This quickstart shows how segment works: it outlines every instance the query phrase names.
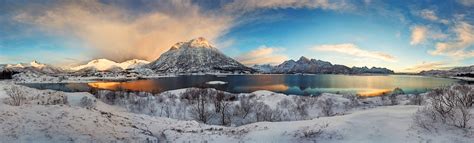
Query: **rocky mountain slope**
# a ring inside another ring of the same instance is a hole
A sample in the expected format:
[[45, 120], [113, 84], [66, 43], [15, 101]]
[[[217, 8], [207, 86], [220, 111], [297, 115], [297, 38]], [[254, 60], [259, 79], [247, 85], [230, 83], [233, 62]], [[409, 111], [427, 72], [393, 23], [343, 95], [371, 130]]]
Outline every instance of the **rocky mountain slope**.
[[474, 77], [474, 65], [470, 65], [472, 66], [461, 67], [457, 67], [449, 70], [434, 70], [422, 71], [418, 74], [424, 75], [441, 76], [453, 76], [470, 77]]
[[185, 42], [181, 42], [177, 43], [171, 47], [168, 51], [164, 53], [155, 61], [146, 66], [148, 68], [160, 73], [225, 73], [250, 73], [254, 71], [254, 70], [223, 54], [216, 48], [211, 45], [206, 39], [202, 38], [198, 38]]
[[361, 74], [366, 73], [387, 74], [391, 74], [395, 72], [386, 68], [380, 68], [374, 67], [370, 68], [364, 67], [354, 67], [350, 68], [343, 65], [333, 64], [329, 62], [320, 60], [313, 59], [309, 59], [303, 56], [299, 60], [295, 61], [291, 60], [286, 61], [276, 66], [264, 65], [260, 65], [254, 66], [255, 70], [265, 73], [273, 73], [286, 74], [299, 73], [322, 74]]

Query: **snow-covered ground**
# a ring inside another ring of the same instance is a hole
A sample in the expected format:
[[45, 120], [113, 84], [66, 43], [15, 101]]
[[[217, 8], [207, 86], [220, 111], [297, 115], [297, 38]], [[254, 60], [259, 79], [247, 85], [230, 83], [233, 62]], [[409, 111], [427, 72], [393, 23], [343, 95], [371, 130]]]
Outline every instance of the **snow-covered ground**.
[[218, 85], [227, 84], [227, 82], [221, 81], [209, 81], [205, 83], [207, 84], [216, 85], [217, 84]]
[[[9, 100], [6, 90], [15, 84], [11, 81], [0, 81], [0, 142], [129, 142], [149, 141], [190, 142], [321, 142], [325, 143], [354, 142], [359, 143], [382, 142], [386, 143], [401, 142], [471, 142], [474, 137], [472, 129], [460, 130], [439, 130], [435, 132], [427, 132], [413, 125], [413, 116], [421, 106], [409, 105], [402, 105], [407, 102], [403, 100], [404, 96], [399, 96], [401, 105], [391, 106], [377, 106], [373, 108], [361, 108], [330, 117], [322, 117], [299, 121], [275, 122], [257, 122], [236, 127], [226, 126], [209, 125], [190, 120], [186, 121], [132, 113], [121, 107], [109, 105], [94, 99], [93, 95], [84, 92], [76, 93], [65, 93], [48, 90], [40, 90], [19, 86], [32, 101], [19, 106], [13, 106], [5, 103]], [[254, 93], [259, 99], [271, 105], [281, 98], [286, 98], [267, 91], [259, 91]], [[59, 95], [66, 95], [68, 103], [44, 104], [39, 104], [34, 101]], [[323, 98], [334, 98], [335, 102], [348, 101], [342, 95], [326, 94]], [[94, 101], [95, 107], [84, 107], [79, 103], [85, 97]], [[363, 102], [373, 101], [374, 106], [379, 100], [375, 98], [366, 98]], [[184, 90], [177, 90], [171, 92], [178, 93]]]

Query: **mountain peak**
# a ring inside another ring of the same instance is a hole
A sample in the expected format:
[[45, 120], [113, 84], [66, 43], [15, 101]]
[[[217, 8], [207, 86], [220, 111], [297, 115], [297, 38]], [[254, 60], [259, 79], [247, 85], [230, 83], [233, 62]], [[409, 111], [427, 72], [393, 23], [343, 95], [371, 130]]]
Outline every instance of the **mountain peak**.
[[44, 67], [45, 65], [40, 63], [35, 60], [34, 59], [31, 63], [30, 61], [30, 66], [35, 67]]
[[299, 60], [296, 62], [310, 62], [310, 59], [307, 58], [303, 56], [301, 56]]
[[237, 61], [221, 53], [218, 49], [211, 46], [209, 42], [205, 39], [201, 37], [199, 38], [193, 39], [187, 42], [180, 42], [172, 46], [170, 50], [164, 53], [156, 60], [147, 65], [147, 67], [157, 72], [164, 73], [200, 73], [198, 72], [207, 73], [221, 72], [230, 73], [238, 72], [241, 73], [250, 73], [255, 71], [250, 68], [243, 65]]
[[169, 49], [172, 50], [176, 50], [182, 48], [213, 48], [213, 47], [210, 43], [210, 42], [206, 40], [206, 39], [202, 37], [198, 37], [198, 38], [193, 39], [187, 42], [179, 42], [174, 45]]

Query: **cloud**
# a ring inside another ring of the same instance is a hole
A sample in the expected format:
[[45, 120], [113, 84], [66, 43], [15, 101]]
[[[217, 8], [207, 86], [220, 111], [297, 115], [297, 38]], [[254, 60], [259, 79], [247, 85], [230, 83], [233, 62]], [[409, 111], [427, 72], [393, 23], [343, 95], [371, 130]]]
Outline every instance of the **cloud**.
[[416, 26], [412, 28], [411, 36], [411, 40], [410, 44], [412, 45], [416, 45], [421, 43], [426, 40], [427, 36], [428, 29], [426, 27], [422, 26]]
[[457, 0], [457, 2], [459, 2], [461, 4], [465, 6], [472, 7], [470, 6], [474, 6], [474, 1], [472, 0]]
[[62, 37], [69, 37], [72, 39], [78, 39], [94, 50], [95, 52], [88, 51], [96, 57], [106, 58], [117, 61], [122, 61], [134, 58], [150, 60], [154, 60], [171, 47], [175, 42], [185, 41], [201, 36], [214, 41], [228, 30], [232, 25], [232, 18], [224, 15], [203, 12], [199, 7], [192, 4], [191, 1], [161, 1], [157, 2], [156, 7], [161, 6], [160, 11], [147, 11], [140, 13], [130, 11], [112, 4], [106, 4], [93, 0], [87, 1], [69, 1], [54, 5], [47, 9], [43, 9], [34, 11], [30, 10], [25, 10], [17, 14], [14, 18], [16, 21], [28, 24], [37, 27], [41, 30]]
[[290, 8], [310, 8], [314, 9], [316, 8], [333, 10], [350, 9], [353, 7], [348, 3], [347, 3], [343, 0], [332, 1], [326, 0], [237, 0], [224, 6], [224, 10], [233, 13], [238, 12], [238, 13], [242, 12], [246, 12], [253, 11], [259, 9], [269, 9]]
[[406, 71], [413, 72], [419, 72], [425, 70], [440, 69], [445, 68], [442, 66], [444, 66], [447, 64], [443, 62], [422, 62], [422, 63], [415, 65], [411, 67], [405, 69]]
[[276, 53], [284, 49], [278, 48], [268, 47], [264, 46], [260, 46], [260, 47], [254, 50], [247, 53], [242, 54], [236, 57], [236, 60], [246, 65], [265, 64], [279, 64], [283, 62], [289, 58], [285, 55], [280, 54]]
[[462, 59], [467, 58], [474, 57], [474, 50], [469, 50], [468, 48], [473, 45], [474, 45], [474, 27], [468, 23], [466, 22], [458, 22], [454, 28], [453, 31], [457, 36], [453, 40], [445, 42], [440, 42], [436, 43], [436, 49], [433, 51], [429, 51], [430, 54], [435, 55], [439, 55], [448, 56], [457, 59]]
[[393, 56], [385, 53], [374, 51], [370, 51], [364, 50], [355, 45], [350, 43], [349, 43], [344, 44], [326, 45], [322, 45], [316, 46], [310, 49], [317, 51], [320, 51], [335, 52], [353, 56], [358, 57], [376, 59], [385, 61], [390, 62], [395, 62], [398, 60]]
[[434, 10], [426, 9], [422, 9], [424, 10], [419, 11], [418, 15], [424, 19], [432, 21], [441, 23], [446, 24], [450, 23], [449, 22], [448, 20], [439, 18]]
[[425, 9], [420, 11], [420, 16], [425, 19], [429, 20], [434, 21], [438, 20], [438, 18], [436, 14], [433, 10]]

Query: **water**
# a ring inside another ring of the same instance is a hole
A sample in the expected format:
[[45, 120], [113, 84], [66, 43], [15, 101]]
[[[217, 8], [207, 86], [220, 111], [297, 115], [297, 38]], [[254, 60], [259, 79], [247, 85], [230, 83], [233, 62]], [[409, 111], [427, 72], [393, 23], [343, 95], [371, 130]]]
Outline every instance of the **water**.
[[[27, 86], [42, 89], [50, 89], [70, 92], [85, 91], [89, 91], [97, 89], [118, 90], [141, 91], [159, 93], [164, 91], [191, 87], [210, 88], [214, 88], [225, 91], [235, 93], [247, 93], [259, 90], [267, 90], [280, 93], [302, 95], [315, 95], [326, 92], [333, 93], [358, 94], [362, 96], [375, 96], [389, 93], [398, 87], [408, 93], [417, 93], [424, 92], [431, 89], [450, 85], [459, 82], [458, 80], [442, 78], [406, 75], [230, 75], [226, 76], [202, 75], [190, 75], [186, 76], [167, 77], [152, 79], [117, 82], [112, 82], [106, 81], [102, 82], [80, 83], [64, 83], [42, 84], [24, 84]], [[205, 84], [209, 81], [223, 81], [228, 83], [223, 85], [215, 85]]]

